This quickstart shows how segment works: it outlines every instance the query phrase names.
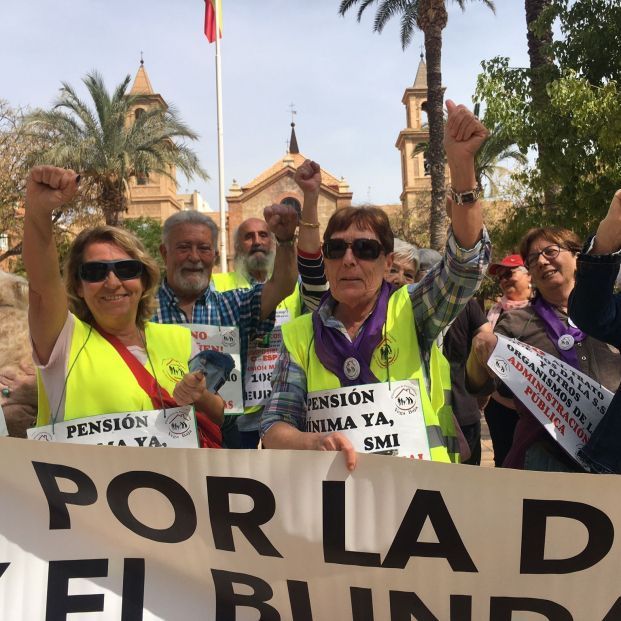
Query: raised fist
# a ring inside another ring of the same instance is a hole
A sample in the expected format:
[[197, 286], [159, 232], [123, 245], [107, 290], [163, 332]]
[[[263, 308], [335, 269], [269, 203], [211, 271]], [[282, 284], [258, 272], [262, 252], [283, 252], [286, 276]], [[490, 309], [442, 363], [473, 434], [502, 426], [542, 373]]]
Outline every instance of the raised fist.
[[320, 166], [315, 162], [307, 159], [296, 171], [294, 177], [295, 182], [305, 194], [318, 193], [322, 179]]
[[26, 189], [26, 207], [29, 211], [50, 213], [71, 201], [77, 193], [79, 178], [75, 171], [51, 166], [37, 166], [31, 170], [27, 180]]
[[273, 233], [278, 241], [286, 241], [290, 240], [294, 237], [297, 225], [299, 220], [298, 213], [292, 206], [281, 204], [274, 204], [264, 209], [264, 217], [268, 225], [270, 232]]
[[489, 135], [489, 131], [477, 117], [463, 105], [457, 105], [451, 100], [446, 100], [446, 106], [448, 114], [444, 135], [444, 146], [448, 160], [463, 158], [474, 159], [474, 156], [478, 151]]

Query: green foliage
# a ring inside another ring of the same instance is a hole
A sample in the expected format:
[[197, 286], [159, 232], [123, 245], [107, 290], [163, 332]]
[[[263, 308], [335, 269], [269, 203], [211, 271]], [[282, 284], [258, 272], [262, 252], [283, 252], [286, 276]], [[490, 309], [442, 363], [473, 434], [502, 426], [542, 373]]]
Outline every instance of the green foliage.
[[[19, 273], [23, 270], [20, 254], [22, 250], [24, 195], [26, 182], [30, 169], [36, 162], [37, 154], [50, 146], [49, 138], [40, 134], [28, 132], [25, 122], [27, 111], [10, 107], [8, 102], [0, 100], [0, 232], [7, 236], [8, 248], [0, 253], [0, 261], [14, 257], [18, 257], [3, 263], [3, 268]], [[90, 206], [92, 196], [90, 184], [85, 182], [81, 186], [80, 196], [54, 215], [53, 220], [55, 238], [61, 252], [71, 238], [71, 232], [94, 223], [97, 218]]]
[[127, 93], [130, 81], [129, 75], [111, 94], [107, 89], [100, 74], [93, 72], [83, 79], [91, 99], [92, 107], [80, 98], [75, 90], [64, 82], [59, 97], [52, 109], [48, 111], [39, 110], [28, 116], [28, 125], [32, 134], [48, 136], [50, 144], [36, 155], [40, 162], [77, 170], [96, 188], [96, 204], [103, 214], [107, 224], [117, 225], [127, 205], [126, 188], [131, 177], [144, 177], [153, 172], [172, 178], [173, 168], [179, 168], [188, 178], [197, 175], [207, 179], [207, 173], [201, 168], [196, 155], [186, 144], [185, 140], [197, 140], [197, 135], [180, 120], [174, 108], [150, 107], [135, 115], [136, 108], [140, 107], [141, 96]]
[[590, 84], [597, 85], [609, 80], [619, 80], [621, 73], [621, 4], [616, 0], [584, 0], [570, 3], [566, 0], [557, 0], [555, 7], [555, 16], [562, 15], [560, 26], [563, 39], [553, 44], [553, 50], [560, 66], [575, 68], [579, 76], [585, 78]]
[[159, 249], [162, 237], [162, 226], [160, 222], [154, 218], [144, 217], [124, 219], [122, 226], [139, 238], [148, 252], [157, 262], [163, 271], [164, 265]]
[[[621, 77], [621, 6], [609, 0], [577, 0], [570, 5], [566, 0], [556, 0], [541, 19], [558, 18], [563, 40], [552, 43], [553, 63], [546, 85], [548, 103], [543, 109], [533, 105], [530, 70], [509, 68], [508, 58], [496, 58], [483, 63], [483, 73], [478, 77], [476, 97], [487, 103], [486, 118], [494, 124], [501, 124], [523, 153], [535, 149], [537, 145], [545, 144], [545, 152], [540, 152], [537, 163], [516, 175], [516, 180], [524, 186], [524, 197], [517, 202], [513, 217], [501, 235], [502, 245], [512, 245], [530, 226], [553, 225], [565, 226], [583, 236], [594, 229], [605, 213], [615, 191], [621, 184], [621, 92], [619, 88]], [[542, 210], [542, 195], [545, 187], [555, 186], [556, 204], [550, 209]]]

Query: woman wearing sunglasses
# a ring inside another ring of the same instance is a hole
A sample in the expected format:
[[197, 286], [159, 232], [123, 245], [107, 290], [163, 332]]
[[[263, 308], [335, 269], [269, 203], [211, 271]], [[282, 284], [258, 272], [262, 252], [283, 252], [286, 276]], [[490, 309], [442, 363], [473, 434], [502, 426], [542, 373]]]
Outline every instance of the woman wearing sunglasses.
[[[476, 289], [486, 268], [490, 244], [483, 227], [473, 157], [488, 134], [483, 125], [464, 107], [449, 101], [445, 143], [454, 195], [462, 203], [454, 208], [445, 259], [433, 268], [421, 283], [396, 288], [383, 279], [392, 266], [394, 238], [385, 211], [374, 207], [342, 207], [332, 215], [324, 232], [322, 250], [330, 290], [317, 311], [283, 326], [283, 350], [273, 377], [273, 392], [260, 420], [264, 447], [344, 451], [348, 469], [355, 468], [356, 450], [377, 452], [380, 443], [392, 453], [396, 447], [383, 435], [373, 446], [353, 440], [348, 416], [323, 416], [323, 406], [355, 404], [360, 394], [388, 394], [387, 408], [402, 407], [408, 418], [395, 416], [393, 422], [410, 441], [415, 435], [425, 447], [424, 452], [413, 451], [412, 456], [423, 454], [429, 459], [448, 462], [458, 460], [459, 449], [450, 406], [443, 398], [449, 388], [448, 365], [440, 364], [441, 354], [434, 342], [443, 327], [455, 317]], [[300, 241], [314, 233], [317, 247], [316, 208], [321, 180], [318, 166], [307, 161], [298, 174], [304, 195], [303, 221], [309, 225], [300, 229]], [[398, 394], [389, 394], [395, 381], [405, 386]], [[354, 411], [371, 419], [369, 406]], [[416, 427], [416, 435], [400, 426], [411, 423]], [[309, 222], [311, 205], [315, 222]], [[365, 427], [360, 417], [357, 428]]]
[[72, 244], [65, 264], [63, 285], [52, 227], [52, 214], [75, 197], [79, 179], [73, 171], [47, 166], [32, 169], [27, 182], [23, 246], [23, 257], [29, 279], [29, 323], [35, 361], [38, 366], [39, 394], [38, 425], [102, 414], [151, 410], [190, 404], [206, 414], [197, 415], [203, 445], [216, 446], [223, 415], [223, 399], [206, 390], [203, 374], [188, 372], [188, 361], [193, 353], [190, 331], [180, 326], [154, 324], [148, 321], [153, 311], [154, 293], [158, 285], [159, 271], [156, 263], [146, 252], [139, 240], [125, 230], [104, 226], [82, 231]]
[[[530, 305], [502, 314], [495, 327], [495, 332], [519, 340], [544, 351], [566, 362], [610, 389], [617, 388], [621, 379], [621, 357], [604, 343], [588, 336], [571, 323], [567, 313], [569, 298], [575, 284], [577, 257], [581, 244], [576, 234], [564, 228], [544, 227], [530, 230], [521, 241], [520, 254], [530, 274], [536, 293]], [[514, 398], [519, 417], [515, 430], [512, 446], [503, 464], [504, 467], [543, 471], [581, 471], [580, 467], [557, 445], [539, 422]], [[475, 337], [467, 368], [471, 389], [475, 390], [486, 384], [488, 379], [486, 363], [496, 343], [496, 337], [491, 334]]]

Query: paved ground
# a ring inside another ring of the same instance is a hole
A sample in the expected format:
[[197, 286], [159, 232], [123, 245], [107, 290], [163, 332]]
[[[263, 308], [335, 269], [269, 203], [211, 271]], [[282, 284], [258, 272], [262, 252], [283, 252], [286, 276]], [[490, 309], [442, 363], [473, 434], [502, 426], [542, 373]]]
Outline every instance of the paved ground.
[[487, 424], [483, 416], [481, 419], [481, 435], [482, 451], [481, 466], [490, 467], [494, 467], [493, 454], [492, 444], [488, 429]]

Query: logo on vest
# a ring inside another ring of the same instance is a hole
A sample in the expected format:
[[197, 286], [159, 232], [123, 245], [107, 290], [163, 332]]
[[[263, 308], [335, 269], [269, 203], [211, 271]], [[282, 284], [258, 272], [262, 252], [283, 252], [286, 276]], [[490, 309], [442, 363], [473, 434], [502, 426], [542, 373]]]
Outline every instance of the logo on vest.
[[359, 361], [355, 357], [350, 357], [345, 360], [343, 366], [343, 370], [346, 377], [350, 380], [354, 380], [358, 378], [361, 370]]
[[405, 385], [399, 387], [393, 392], [392, 397], [395, 407], [396, 414], [403, 415], [415, 413], [418, 408], [419, 397], [416, 391], [413, 387]]
[[163, 360], [162, 367], [165, 374], [171, 381], [175, 382], [179, 382], [187, 372], [185, 366], [177, 360], [172, 358]]
[[388, 335], [387, 335], [381, 341], [378, 349], [374, 355], [375, 362], [382, 368], [386, 368], [390, 365], [395, 363], [398, 357], [399, 351], [395, 339]]

